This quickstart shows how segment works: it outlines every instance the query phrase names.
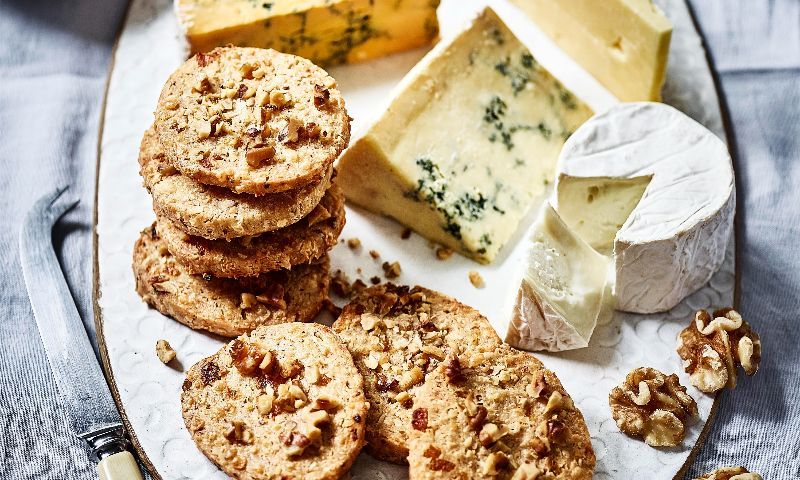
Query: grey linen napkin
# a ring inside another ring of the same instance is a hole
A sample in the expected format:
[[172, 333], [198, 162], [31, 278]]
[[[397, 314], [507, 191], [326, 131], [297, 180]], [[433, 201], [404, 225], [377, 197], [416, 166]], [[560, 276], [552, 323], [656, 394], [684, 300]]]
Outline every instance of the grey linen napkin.
[[91, 303], [92, 281], [92, 251], [91, 238], [97, 139], [100, 107], [114, 37], [127, 4], [126, 0], [20, 0], [16, 1], [0, 0], [0, 191], [2, 210], [0, 236], [0, 291], [2, 303], [0, 330], [0, 479], [89, 479], [97, 476], [82, 444], [68, 428], [33, 318], [22, 276], [17, 251], [17, 238], [22, 217], [36, 199], [59, 185], [71, 184], [71, 195], [81, 199], [81, 205], [63, 220], [55, 233], [58, 253], [76, 303], [89, 332], [94, 333]]
[[[91, 230], [97, 135], [103, 89], [114, 37], [127, 3], [123, 0], [0, 0], [0, 203], [2, 211], [0, 234], [0, 292], [3, 304], [0, 337], [0, 478], [29, 479], [95, 479], [94, 467], [81, 444], [67, 428], [25, 292], [15, 242], [23, 214], [36, 198], [58, 185], [70, 183], [83, 202], [56, 230], [57, 250], [86, 327], [93, 334], [91, 299]], [[720, 411], [709, 437], [687, 479], [722, 465], [743, 464], [771, 479], [800, 478], [800, 377], [800, 337], [797, 333], [800, 290], [800, 250], [797, 246], [800, 218], [800, 4], [797, 0], [691, 0], [720, 71], [737, 141], [740, 217], [744, 242], [741, 253], [743, 315], [761, 332], [765, 353], [761, 372], [753, 379], [743, 379], [735, 391], [723, 393]]]

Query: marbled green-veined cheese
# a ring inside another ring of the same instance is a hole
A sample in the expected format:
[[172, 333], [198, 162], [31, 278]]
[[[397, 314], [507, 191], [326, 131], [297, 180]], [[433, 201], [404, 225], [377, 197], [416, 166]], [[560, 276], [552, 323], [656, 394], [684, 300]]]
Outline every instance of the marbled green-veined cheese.
[[268, 48], [301, 56], [321, 65], [330, 65], [361, 61], [428, 44], [438, 36], [438, 24], [436, 12], [440, 0], [175, 0], [176, 12], [192, 52], [206, 52], [218, 46], [230, 44], [241, 46]]
[[398, 87], [387, 110], [345, 153], [339, 163], [338, 180], [349, 200], [370, 210], [393, 217], [429, 239], [456, 250], [481, 262], [491, 262], [517, 229], [520, 222], [536, 199], [541, 197], [554, 174], [555, 163], [566, 138], [592, 114], [591, 110], [542, 67], [491, 9], [486, 9], [463, 31], [453, 39], [439, 44], [407, 75]]

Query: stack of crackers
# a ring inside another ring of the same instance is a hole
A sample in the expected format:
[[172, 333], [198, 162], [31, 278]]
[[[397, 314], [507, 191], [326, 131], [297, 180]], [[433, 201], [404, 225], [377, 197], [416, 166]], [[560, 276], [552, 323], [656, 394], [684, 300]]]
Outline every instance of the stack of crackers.
[[314, 319], [326, 299], [329, 281], [327, 252], [335, 245], [345, 222], [344, 197], [334, 182], [333, 162], [350, 141], [350, 120], [334, 79], [308, 60], [270, 50], [250, 48], [226, 47], [190, 58], [169, 77], [160, 95], [153, 126], [145, 133], [141, 143], [139, 162], [144, 184], [152, 196], [157, 221], [142, 233], [134, 249], [133, 266], [139, 295], [156, 309], [195, 329], [202, 329], [226, 336], [238, 336], [259, 326]]

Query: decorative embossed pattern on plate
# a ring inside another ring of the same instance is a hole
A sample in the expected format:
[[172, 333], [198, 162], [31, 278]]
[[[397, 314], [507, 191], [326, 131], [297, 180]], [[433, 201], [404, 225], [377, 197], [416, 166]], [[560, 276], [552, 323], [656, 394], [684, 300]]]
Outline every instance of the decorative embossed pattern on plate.
[[[148, 308], [137, 296], [130, 264], [132, 247], [139, 231], [154, 219], [149, 198], [138, 175], [137, 152], [142, 133], [149, 125], [162, 84], [184, 57], [183, 46], [169, 0], [134, 0], [117, 48], [109, 86], [98, 176], [97, 237], [99, 330], [118, 395], [141, 449], [163, 479], [194, 479], [225, 478], [195, 447], [184, 427], [180, 412], [179, 393], [184, 374], [161, 364], [153, 351], [157, 339], [165, 338], [175, 347], [182, 370], [219, 348], [222, 339], [188, 329]], [[648, 315], [617, 314], [613, 321], [597, 328], [588, 349], [558, 354], [539, 354], [543, 362], [556, 372], [586, 418], [598, 460], [596, 478], [635, 478], [670, 479], [680, 470], [699, 437], [712, 408], [714, 398], [689, 388], [699, 405], [701, 420], [691, 425], [686, 441], [679, 448], [653, 449], [620, 433], [610, 415], [606, 395], [633, 368], [644, 365], [680, 374], [682, 383], [689, 384], [674, 350], [676, 335], [697, 309], [732, 304], [735, 283], [732, 241], [727, 260], [709, 284], [666, 314]], [[498, 328], [503, 324], [501, 301], [515, 286], [508, 284], [510, 268], [524, 255], [523, 228], [512, 240], [518, 248], [508, 248], [492, 266], [480, 266], [456, 255], [444, 262], [439, 262], [426, 240], [414, 235], [406, 241], [400, 238], [402, 226], [351, 207], [343, 238], [358, 237], [363, 247], [354, 251], [341, 244], [332, 252], [332, 269], [340, 268], [354, 279], [359, 266], [365, 279], [381, 273], [380, 265], [366, 253], [373, 248], [381, 253], [382, 260], [399, 260], [404, 270], [399, 282], [434, 287], [482, 310]], [[719, 103], [702, 45], [683, 0], [664, 0], [659, 2], [675, 25], [664, 100], [681, 109], [724, 138]], [[354, 136], [378, 110], [392, 87], [424, 53], [421, 49], [362, 64], [332, 68], [331, 73], [339, 82], [354, 120]], [[559, 50], [514, 8], [502, 0], [489, 1], [530, 48], [541, 63], [599, 112], [615, 103], [614, 98]], [[362, 453], [352, 473], [355, 480], [405, 479], [406, 469], [373, 460]], [[483, 1], [465, 9], [459, 0], [444, 0], [439, 12], [444, 37], [453, 32]], [[478, 270], [486, 281], [485, 289], [476, 290], [467, 279], [469, 270]]]

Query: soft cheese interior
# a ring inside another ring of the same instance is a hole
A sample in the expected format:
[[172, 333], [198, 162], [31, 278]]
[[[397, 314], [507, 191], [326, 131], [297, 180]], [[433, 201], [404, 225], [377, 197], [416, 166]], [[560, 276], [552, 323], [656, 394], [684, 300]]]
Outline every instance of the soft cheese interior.
[[564, 142], [591, 114], [591, 110], [545, 70], [491, 9], [486, 9], [458, 36], [437, 46], [403, 80], [384, 115], [340, 159], [338, 180], [349, 200], [376, 212], [393, 217], [430, 239], [461, 252], [481, 262], [490, 262], [516, 230], [521, 220], [537, 198], [541, 198], [553, 176], [556, 159]]
[[515, 347], [530, 350], [544, 350], [559, 351], [586, 347], [599, 319], [609, 317], [613, 309], [612, 287], [613, 283], [613, 271], [610, 258], [598, 253], [565, 224], [550, 204], [546, 203], [542, 208], [532, 230], [525, 271], [505, 339]]
[[607, 252], [611, 243], [616, 269], [616, 304], [618, 309], [640, 313], [651, 313], [669, 310], [684, 298], [704, 285], [721, 266], [731, 234], [735, 205], [735, 194], [732, 164], [726, 145], [710, 131], [673, 107], [658, 103], [642, 102], [621, 104], [587, 122], [566, 143], [559, 159], [556, 192], [558, 211], [565, 222], [598, 251]]

